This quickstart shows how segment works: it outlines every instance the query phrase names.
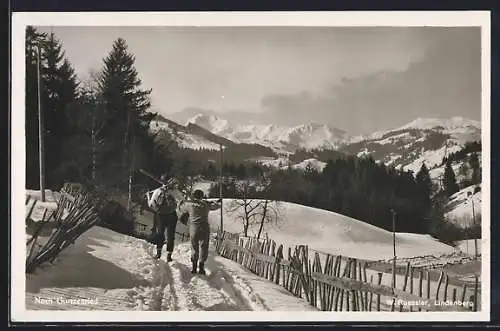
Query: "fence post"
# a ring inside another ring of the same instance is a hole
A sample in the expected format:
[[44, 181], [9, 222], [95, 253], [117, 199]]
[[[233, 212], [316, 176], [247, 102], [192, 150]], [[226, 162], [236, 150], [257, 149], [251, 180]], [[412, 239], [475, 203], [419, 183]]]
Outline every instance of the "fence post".
[[[377, 294], [377, 311], [380, 311], [381, 307], [381, 295], [379, 294]], [[383, 272], [378, 272], [378, 279], [377, 284], [380, 285], [381, 285], [382, 281]]]
[[478, 306], [477, 308], [478, 302], [478, 277], [479, 276], [475, 275], [474, 288], [474, 311], [477, 312], [478, 310]]
[[274, 275], [274, 280], [275, 284], [279, 284], [280, 276], [280, 265], [281, 261], [283, 258], [283, 245], [280, 245], [277, 251], [276, 256], [275, 264], [274, 269], [275, 267], [274, 272], [273, 277]]
[[[419, 289], [418, 293], [419, 297], [423, 297], [423, 272], [420, 268], [419, 273]], [[420, 306], [418, 310], [421, 311], [422, 309], [421, 310]]]
[[438, 282], [436, 293], [435, 299], [438, 300], [439, 300], [439, 293], [443, 279], [444, 275], [444, 272], [441, 272], [440, 275]]
[[[406, 265], [403, 288], [402, 290], [405, 292], [408, 284], [408, 278], [411, 266], [410, 267], [410, 262], [407, 262], [407, 265]], [[399, 311], [400, 310], [401, 313], [403, 310], [403, 306], [401, 303]], [[393, 287], [396, 288], [396, 286]]]

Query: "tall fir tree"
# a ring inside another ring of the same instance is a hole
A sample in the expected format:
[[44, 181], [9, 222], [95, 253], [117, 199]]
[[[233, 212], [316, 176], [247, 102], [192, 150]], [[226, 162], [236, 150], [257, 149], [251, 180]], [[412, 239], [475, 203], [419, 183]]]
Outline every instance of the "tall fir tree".
[[119, 38], [113, 43], [112, 49], [104, 61], [104, 67], [100, 75], [99, 82], [100, 94], [104, 104], [105, 120], [102, 132], [107, 144], [114, 147], [107, 155], [108, 168], [103, 177], [111, 180], [116, 187], [124, 189], [127, 184], [132, 164], [136, 166], [146, 166], [151, 155], [142, 155], [154, 153], [154, 141], [149, 132], [149, 125], [155, 114], [147, 112], [151, 106], [149, 96], [152, 90], [144, 90], [140, 88], [142, 83], [135, 66], [135, 56], [129, 52], [125, 39]]
[[424, 230], [429, 231], [432, 225], [431, 222], [431, 216], [433, 204], [432, 202], [433, 184], [427, 167], [424, 162], [415, 177], [415, 179], [419, 195], [418, 202], [424, 210], [427, 210], [427, 215], [424, 214]]
[[420, 169], [417, 173], [415, 177], [415, 180], [418, 186], [418, 188], [422, 194], [422, 198], [427, 202], [431, 200], [430, 199], [432, 194], [432, 188], [433, 186], [429, 171], [425, 163], [423, 163]]
[[455, 193], [459, 191], [459, 187], [456, 181], [456, 177], [453, 169], [451, 160], [448, 160], [446, 163], [443, 178], [443, 189], [447, 196], [450, 196]]
[[42, 70], [43, 79], [42, 106], [45, 122], [45, 157], [47, 173], [47, 183], [52, 186], [58, 187], [62, 185], [67, 174], [65, 171], [65, 161], [64, 144], [72, 133], [68, 129], [68, 119], [72, 114], [68, 113], [76, 101], [78, 96], [77, 91], [78, 85], [76, 76], [74, 70], [69, 62], [65, 57], [61, 42], [57, 39], [54, 33], [50, 33], [44, 45], [43, 49], [45, 61]]

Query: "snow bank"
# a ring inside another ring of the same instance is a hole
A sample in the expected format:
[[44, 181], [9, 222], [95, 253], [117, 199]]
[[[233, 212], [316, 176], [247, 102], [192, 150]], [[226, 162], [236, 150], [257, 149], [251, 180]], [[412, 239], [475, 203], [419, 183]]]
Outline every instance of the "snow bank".
[[[462, 227], [468, 227], [475, 223], [480, 223], [481, 205], [481, 191], [474, 193], [475, 185], [473, 185], [463, 189], [451, 196], [447, 207], [449, 210], [445, 215], [446, 219], [453, 222]], [[474, 208], [474, 213], [475, 221], [473, 218], [473, 206]]]
[[[276, 224], [266, 224], [263, 231], [279, 244], [283, 244], [292, 247], [297, 244], [307, 244], [310, 248], [324, 252], [370, 260], [384, 260], [393, 256], [392, 233], [364, 222], [332, 212], [291, 203], [279, 202], [280, 221]], [[428, 235], [423, 235], [403, 233], [396, 233], [397, 256], [401, 258], [425, 255], [440, 255], [452, 253], [455, 248], [442, 243]], [[225, 213], [224, 220], [224, 230], [231, 232], [240, 233], [243, 229], [241, 221], [238, 217], [241, 213]], [[209, 217], [212, 228], [216, 229], [220, 222], [220, 211], [213, 211]], [[258, 225], [252, 225], [249, 231], [249, 235], [255, 235], [258, 229]], [[224, 208], [228, 208], [231, 201], [228, 199], [224, 201]]]
[[[56, 202], [59, 198], [61, 193], [52, 191], [53, 190], [46, 189], [45, 192], [45, 201], [48, 202]], [[39, 200], [41, 200], [41, 191], [39, 190], [26, 190], [26, 196], [28, 196], [32, 199]]]
[[199, 310], [229, 311], [260, 310], [306, 311], [315, 310], [305, 300], [291, 296], [277, 285], [259, 278], [232, 261], [216, 256], [212, 250], [206, 265], [207, 276], [194, 275], [190, 274], [190, 252], [188, 243], [178, 243], [173, 254], [175, 261], [169, 264], [162, 260], [153, 260], [155, 247], [149, 243], [99, 227], [94, 227], [77, 239], [75, 244], [63, 252], [53, 265], [45, 265], [34, 274], [26, 276], [26, 309], [31, 310], [143, 310], [182, 310], [186, 311]]

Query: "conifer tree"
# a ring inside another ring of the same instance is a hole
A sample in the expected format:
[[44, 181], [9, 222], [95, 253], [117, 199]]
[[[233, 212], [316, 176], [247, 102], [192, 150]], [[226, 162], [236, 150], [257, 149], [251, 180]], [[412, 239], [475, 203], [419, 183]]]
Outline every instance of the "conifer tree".
[[64, 145], [71, 133], [68, 129], [68, 119], [71, 115], [69, 112], [71, 107], [75, 104], [78, 95], [77, 92], [78, 85], [76, 76], [74, 70], [69, 62], [65, 57], [61, 42], [57, 39], [54, 33], [51, 33], [43, 45], [44, 59], [44, 65], [42, 68], [43, 82], [42, 87], [42, 110], [44, 114], [45, 124], [45, 156], [47, 175], [47, 184], [54, 186], [61, 186], [66, 178]]
[[433, 204], [432, 198], [433, 188], [433, 184], [427, 167], [424, 162], [415, 177], [415, 180], [419, 194], [418, 197], [419, 206], [423, 212], [423, 221], [421, 225], [423, 232], [429, 232], [429, 229], [432, 227], [431, 220]]
[[432, 181], [430, 177], [429, 171], [424, 162], [416, 175], [415, 180], [421, 193], [422, 193], [422, 198], [425, 202], [429, 202], [432, 192]]
[[446, 162], [443, 180], [443, 189], [447, 196], [450, 196], [455, 193], [459, 191], [459, 187], [456, 181], [456, 179], [451, 160], [449, 160]]
[[140, 88], [142, 83], [135, 66], [135, 58], [129, 51], [125, 40], [119, 37], [113, 44], [112, 49], [104, 61], [104, 67], [100, 75], [99, 82], [100, 95], [103, 101], [106, 120], [102, 128], [102, 134], [105, 138], [107, 144], [114, 147], [107, 156], [109, 166], [106, 170], [109, 177], [105, 176], [121, 188], [125, 188], [132, 164], [139, 165], [134, 160], [147, 163], [148, 159], [147, 155], [136, 155], [145, 153], [149, 154], [154, 153], [154, 140], [149, 134], [149, 125], [155, 114], [147, 112], [151, 106], [149, 96], [152, 90], [144, 90]]
[[472, 170], [472, 184], [476, 184], [480, 183], [481, 180], [480, 167], [478, 156], [476, 152], [472, 152], [470, 156], [468, 162]]

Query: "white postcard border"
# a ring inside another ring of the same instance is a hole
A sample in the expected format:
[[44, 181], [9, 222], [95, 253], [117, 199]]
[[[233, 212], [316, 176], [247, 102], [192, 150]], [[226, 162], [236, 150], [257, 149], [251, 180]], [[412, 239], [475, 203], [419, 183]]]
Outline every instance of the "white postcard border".
[[[490, 140], [490, 41], [490, 11], [366, 11], [352, 12], [64, 12], [60, 13], [44, 12], [15, 12], [12, 16], [12, 54], [11, 163], [11, 298], [11, 316], [13, 321], [24, 322], [32, 321], [47, 322], [210, 322], [237, 321], [306, 321], [310, 322], [371, 321], [488, 321], [490, 317]], [[482, 26], [482, 167], [483, 171], [482, 202], [482, 237], [481, 312], [420, 312], [416, 313], [370, 312], [244, 312], [144, 312], [126, 311], [122, 312], [104, 311], [26, 311], [25, 306], [25, 231], [24, 227], [25, 171], [25, 135], [24, 92], [25, 60], [24, 51], [25, 29], [27, 25], [40, 26], [444, 26]]]

